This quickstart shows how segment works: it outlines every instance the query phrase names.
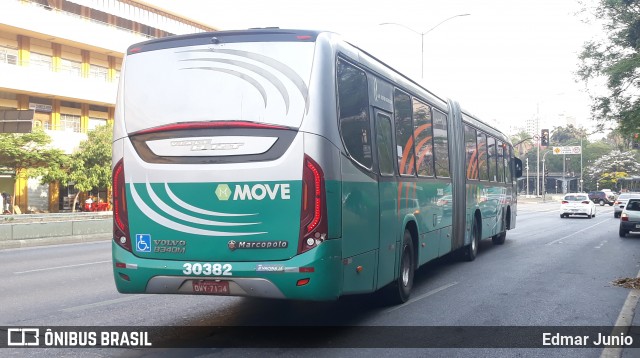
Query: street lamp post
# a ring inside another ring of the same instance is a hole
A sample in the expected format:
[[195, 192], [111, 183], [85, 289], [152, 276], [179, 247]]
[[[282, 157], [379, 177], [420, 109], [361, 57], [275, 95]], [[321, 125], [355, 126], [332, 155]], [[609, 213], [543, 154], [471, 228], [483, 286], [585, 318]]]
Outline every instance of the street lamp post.
[[381, 23], [378, 25], [396, 25], [402, 27], [415, 33], [421, 36], [421, 78], [424, 78], [424, 36], [445, 22], [457, 17], [467, 16], [471, 15], [467, 13], [465, 14], [460, 14], [452, 16], [443, 20], [428, 30], [424, 32], [420, 32], [413, 29], [405, 25], [399, 23], [389, 22]]

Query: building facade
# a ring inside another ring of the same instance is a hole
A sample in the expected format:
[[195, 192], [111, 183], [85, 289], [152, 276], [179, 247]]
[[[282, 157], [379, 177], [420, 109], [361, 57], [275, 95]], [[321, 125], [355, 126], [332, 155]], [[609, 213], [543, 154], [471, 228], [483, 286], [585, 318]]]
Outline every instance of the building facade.
[[[139, 0], [1, 0], [0, 5], [0, 110], [34, 110], [34, 127], [42, 127], [53, 140], [53, 145], [71, 154], [90, 130], [113, 120], [118, 80], [124, 55], [129, 45], [150, 39], [172, 35], [217, 30], [212, 27], [180, 16]], [[0, 164], [0, 191], [15, 196], [15, 204], [22, 212], [57, 211], [68, 208], [70, 189], [54, 183], [42, 186], [37, 179], [26, 178], [23, 173], [14, 178]]]

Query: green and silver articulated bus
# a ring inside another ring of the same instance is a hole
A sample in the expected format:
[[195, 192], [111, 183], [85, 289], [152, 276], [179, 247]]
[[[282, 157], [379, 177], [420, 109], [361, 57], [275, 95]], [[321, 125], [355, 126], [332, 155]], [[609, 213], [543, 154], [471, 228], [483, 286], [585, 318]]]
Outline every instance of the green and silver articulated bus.
[[389, 301], [399, 303], [409, 300], [415, 269], [429, 261], [456, 251], [469, 260], [474, 260], [480, 239], [491, 238], [496, 245], [504, 242], [507, 230], [515, 228], [517, 211], [516, 180], [523, 170], [506, 135], [462, 110], [456, 102], [439, 97], [331, 32], [272, 29], [254, 29], [177, 36], [147, 41], [129, 47], [121, 72], [114, 124], [113, 165], [114, 236], [112, 245], [115, 283], [120, 293], [229, 295], [312, 300], [334, 300], [343, 295], [372, 292], [385, 288]]

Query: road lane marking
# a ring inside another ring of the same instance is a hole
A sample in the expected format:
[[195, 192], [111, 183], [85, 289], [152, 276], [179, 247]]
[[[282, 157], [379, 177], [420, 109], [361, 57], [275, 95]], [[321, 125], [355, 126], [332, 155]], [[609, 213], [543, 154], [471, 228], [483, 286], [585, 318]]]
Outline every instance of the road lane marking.
[[609, 218], [608, 219], [601, 221], [591, 226], [587, 227], [583, 229], [561, 238], [550, 242], [544, 245], [551, 245], [559, 242], [570, 237], [597, 226], [602, 224], [602, 223], [613, 219]]
[[97, 264], [108, 263], [112, 262], [112, 260], [106, 260], [104, 261], [100, 261], [87, 263], [70, 265], [61, 266], [44, 268], [17, 272], [14, 272], [15, 275], [22, 274], [36, 272], [52, 270], [61, 269], [67, 268], [84, 266]]
[[[635, 313], [635, 309], [638, 303], [640, 296], [640, 289], [631, 289], [625, 301], [610, 336], [614, 335], [619, 336], [622, 334], [627, 335], [632, 324], [633, 318]], [[608, 347], [602, 350], [600, 358], [620, 358], [623, 352], [623, 347]], [[640, 273], [639, 271], [636, 277], [640, 279]]]
[[60, 311], [67, 312], [72, 312], [87, 309], [105, 306], [116, 304], [124, 302], [132, 301], [143, 297], [145, 295], [139, 294], [141, 295], [136, 295], [123, 297], [115, 299], [97, 302], [89, 304], [77, 306], [72, 307], [63, 309]]
[[606, 244], [608, 241], [609, 240], [605, 240], [603, 241], [599, 244], [599, 245], [595, 247], [595, 249], [599, 249], [603, 247], [605, 243]]
[[384, 311], [385, 313], [389, 313], [398, 309], [405, 307], [410, 304], [437, 293], [458, 284], [458, 282], [452, 282], [452, 283], [445, 285], [430, 291], [426, 293], [409, 300], [403, 304], [391, 308]]

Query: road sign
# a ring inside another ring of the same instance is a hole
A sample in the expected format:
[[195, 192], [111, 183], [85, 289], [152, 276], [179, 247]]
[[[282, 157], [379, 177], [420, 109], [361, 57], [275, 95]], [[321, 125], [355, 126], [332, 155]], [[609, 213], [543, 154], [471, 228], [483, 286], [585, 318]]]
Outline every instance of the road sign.
[[563, 154], [581, 154], [581, 146], [565, 146], [561, 147], [553, 147], [553, 151], [552, 149], [554, 155]]

